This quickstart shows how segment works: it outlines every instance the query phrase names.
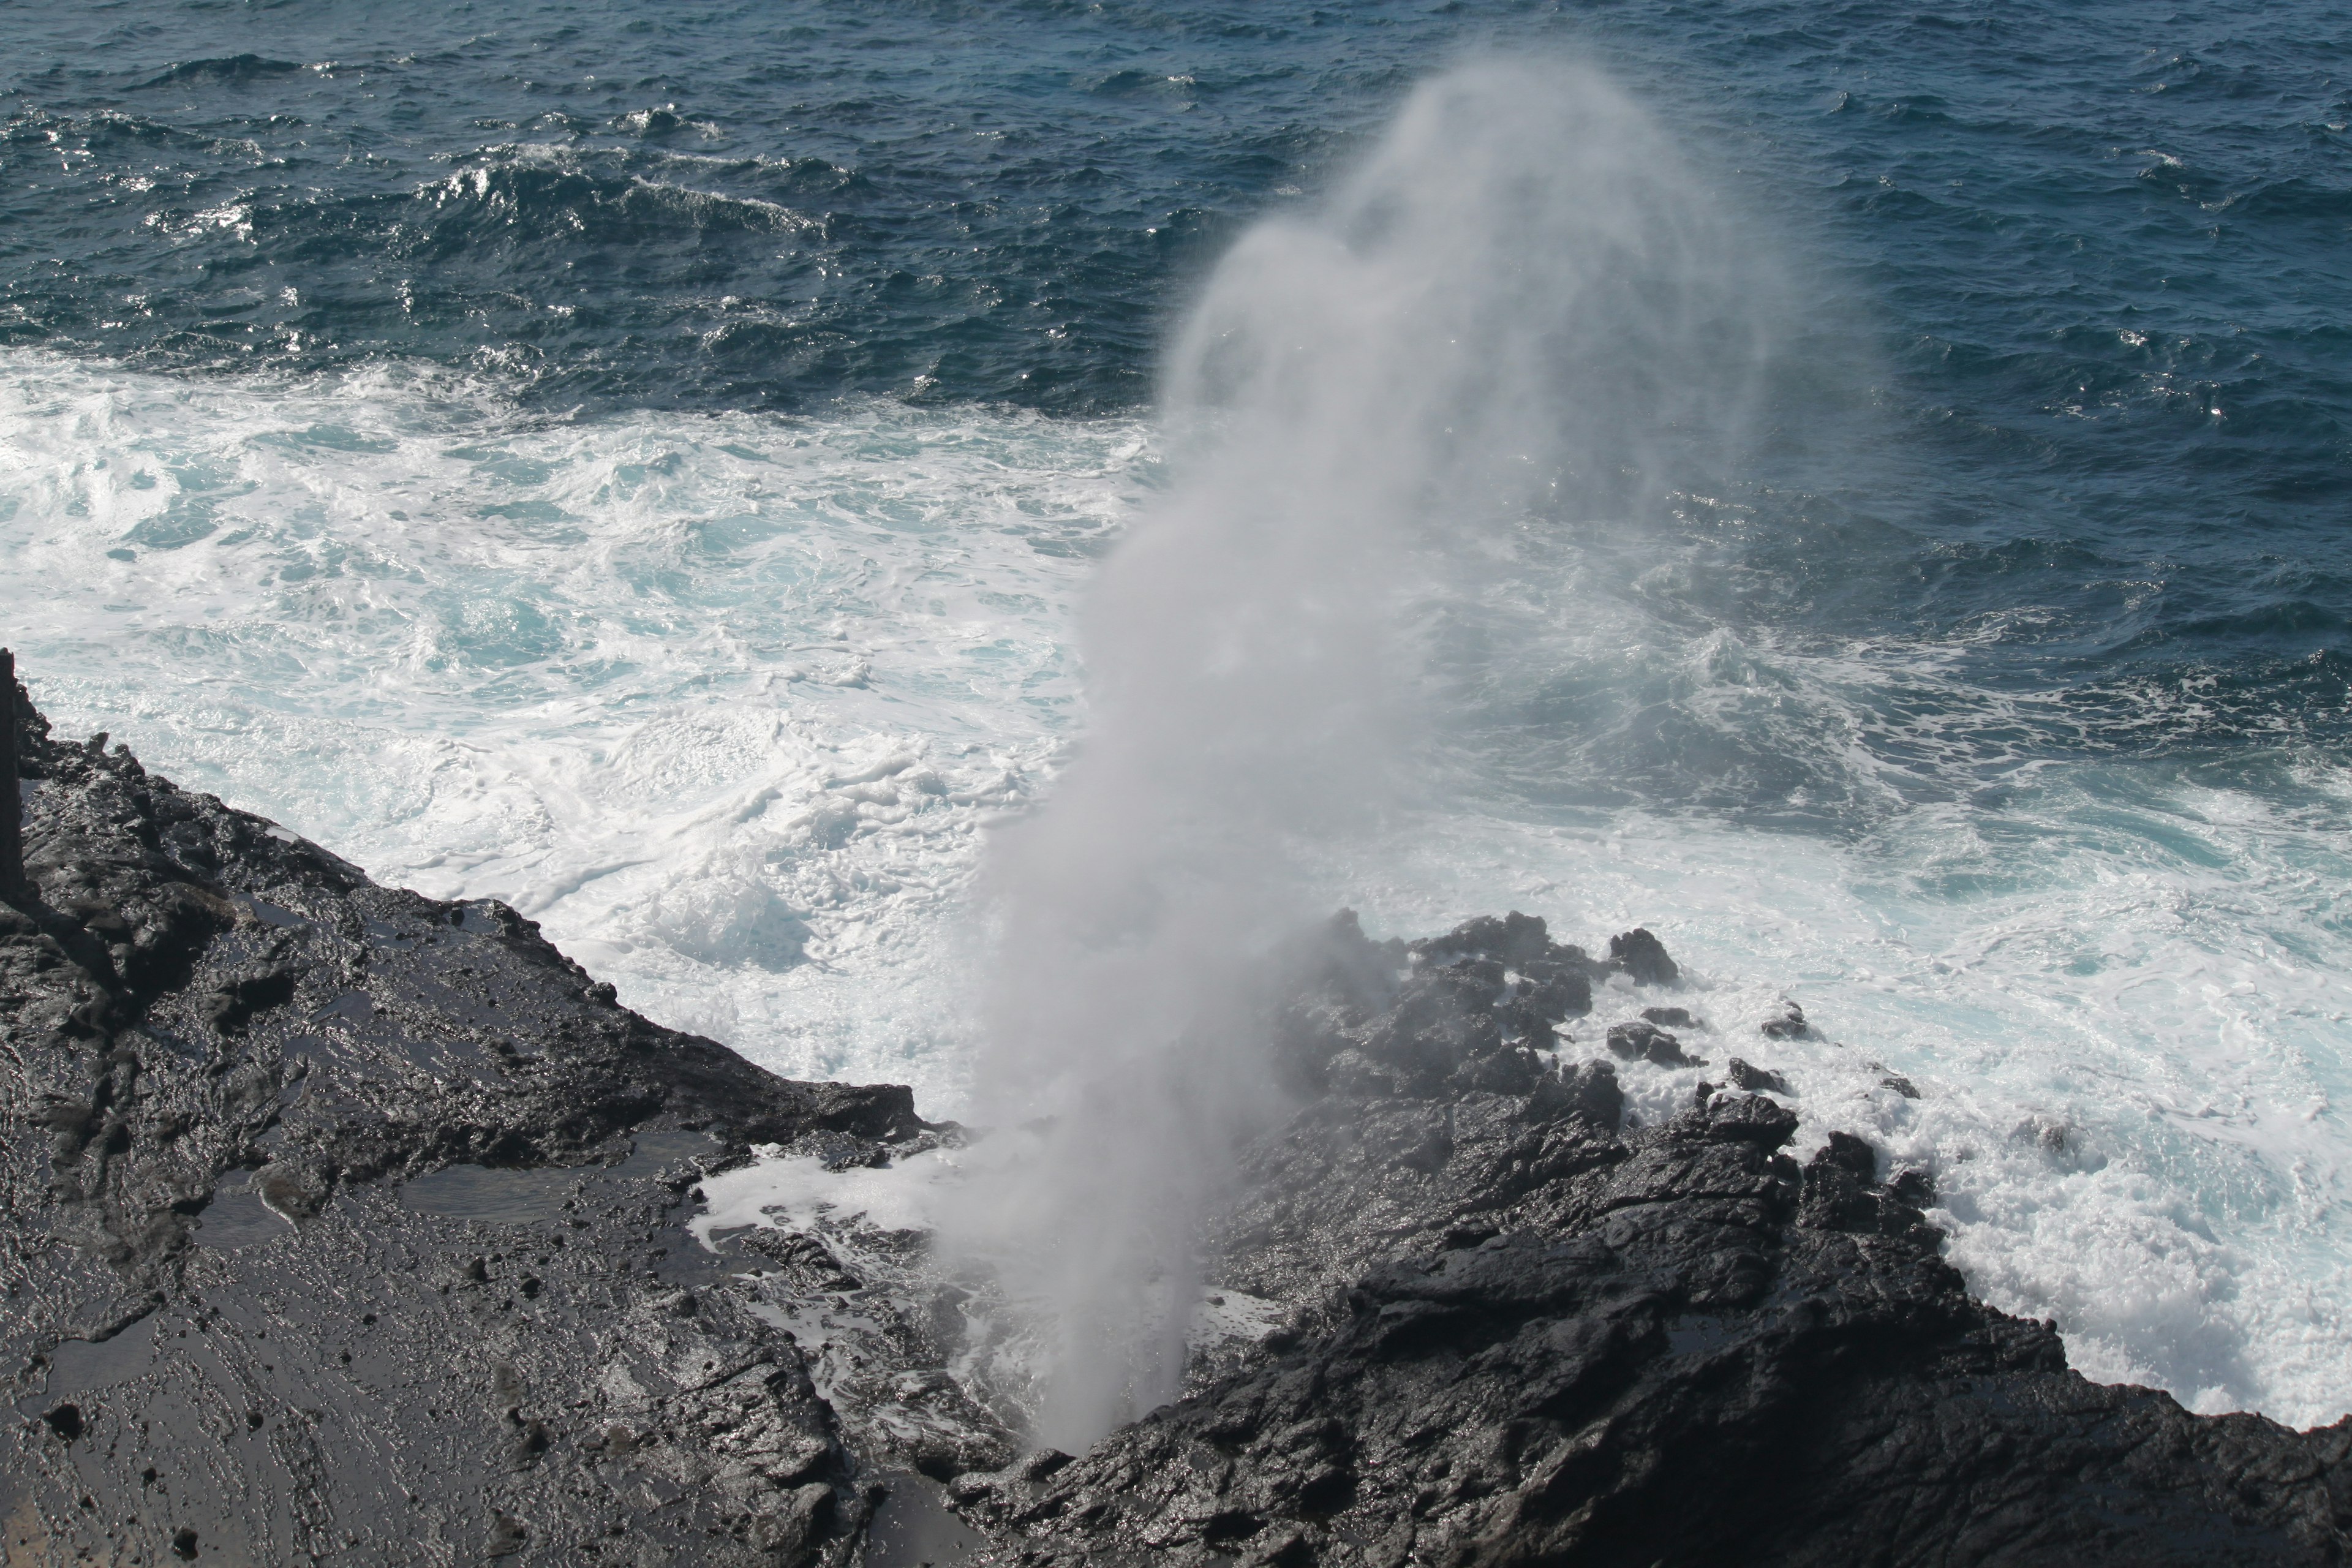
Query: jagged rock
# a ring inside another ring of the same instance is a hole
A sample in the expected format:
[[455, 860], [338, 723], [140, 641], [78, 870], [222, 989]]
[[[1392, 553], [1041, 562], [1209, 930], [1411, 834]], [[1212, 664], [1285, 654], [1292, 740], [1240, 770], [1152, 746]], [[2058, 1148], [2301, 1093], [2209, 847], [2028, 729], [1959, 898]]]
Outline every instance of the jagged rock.
[[[1224, 1373], [1076, 1458], [1049, 1454], [997, 1474], [960, 1477], [950, 1500], [994, 1537], [1003, 1560], [1032, 1564], [1590, 1564], [2336, 1563], [2352, 1548], [2352, 1419], [2305, 1435], [2252, 1416], [2194, 1417], [2160, 1392], [2095, 1385], [2068, 1370], [2055, 1331], [1971, 1302], [1918, 1205], [1934, 1195], [1923, 1172], [1878, 1182], [1876, 1151], [1841, 1131], [1802, 1167], [1785, 1154], [1796, 1113], [1758, 1094], [1706, 1093], [1655, 1128], [1625, 1130], [1610, 1067], [1588, 1062], [1522, 1090], [1431, 1101], [1400, 1093], [1313, 1102], [1244, 1154], [1243, 1194], [1209, 1237], [1213, 1277], [1306, 1307], [1253, 1363]], [[1443, 1158], [1399, 1163], [1387, 1152], [1443, 1132]]]
[[[0, 1362], [13, 1403], [47, 1413], [0, 1442], [0, 1496], [11, 1500], [9, 1560], [97, 1559], [379, 1562], [488, 1555], [511, 1563], [574, 1563], [617, 1528], [639, 1563], [845, 1563], [867, 1510], [855, 1464], [795, 1346], [684, 1233], [677, 1194], [613, 1166], [644, 1140], [684, 1137], [710, 1152], [822, 1133], [838, 1159], [884, 1160], [933, 1139], [904, 1089], [791, 1083], [625, 1010], [502, 904], [447, 904], [374, 886], [352, 867], [268, 823], [149, 773], [121, 747], [58, 744], [34, 711], [19, 725], [21, 773], [43, 781], [30, 800], [26, 860], [37, 893], [0, 910]], [[465, 1163], [488, 1185], [555, 1167], [573, 1186], [555, 1204], [479, 1218], [419, 1210], [399, 1183]], [[646, 1436], [625, 1455], [591, 1439], [619, 1419]]]
[[1777, 1039], [1804, 1038], [1811, 1031], [1801, 1008], [1795, 1003], [1783, 998], [1780, 1005], [1781, 1011], [1759, 1023], [1759, 1031], [1768, 1037]]
[[[840, 1171], [937, 1145], [905, 1089], [789, 1083], [632, 1014], [501, 904], [445, 904], [383, 889], [318, 847], [148, 774], [120, 747], [57, 744], [36, 713], [19, 730], [37, 794], [27, 850], [42, 897], [0, 910], [0, 1363], [23, 1420], [0, 1435], [11, 1560], [181, 1560], [849, 1564], [891, 1468], [929, 1475], [1006, 1563], [1589, 1564], [2342, 1563], [2352, 1552], [2352, 1420], [2302, 1435], [2253, 1416], [2196, 1417], [2152, 1390], [2095, 1386], [2066, 1369], [2055, 1331], [1970, 1302], [1925, 1215], [1934, 1183], [1840, 1131], [1802, 1166], [1786, 1153], [1799, 1120], [1772, 1099], [1706, 1087], [1656, 1127], [1629, 1127], [1612, 1065], [1559, 1060], [1558, 1029], [1611, 974], [1669, 983], [1673, 962], [1641, 931], [1597, 963], [1519, 913], [1413, 944], [1370, 942], [1348, 915], [1291, 952], [1268, 1003], [1295, 1115], [1235, 1155], [1231, 1197], [1200, 1238], [1212, 1282], [1288, 1312], [1264, 1339], [1198, 1360], [1192, 1393], [1077, 1455], [1013, 1453], [1003, 1426], [944, 1367], [966, 1297], [924, 1271], [919, 1237], [865, 1236], [855, 1271], [823, 1234], [763, 1232], [716, 1260], [682, 1229], [697, 1183], [772, 1142]], [[852, 1356], [774, 1324], [840, 1301]], [[1662, 1008], [1610, 1044], [1685, 1066]], [[1774, 1089], [1776, 1078], [1734, 1059], [1733, 1082]]]
[[1748, 1092], [1770, 1092], [1786, 1095], [1794, 1094], [1787, 1080], [1779, 1073], [1757, 1068], [1736, 1056], [1727, 1062], [1727, 1074], [1734, 1086]]
[[1934, 1177], [1928, 1173], [1916, 1167], [1900, 1172], [1887, 1183], [1888, 1191], [1906, 1203], [1923, 1208], [1935, 1204], [1937, 1195]]
[[1666, 1067], [1703, 1066], [1706, 1060], [1684, 1053], [1678, 1037], [1646, 1021], [1632, 1021], [1612, 1026], [1606, 1034], [1607, 1047], [1621, 1058], [1650, 1061]]
[[1637, 928], [1631, 931], [1612, 937], [1610, 944], [1610, 964], [1642, 984], [1669, 984], [1679, 979], [1679, 969], [1660, 941], [1645, 928]]
[[1518, 913], [1468, 921], [1446, 935], [1412, 943], [1371, 943], [1363, 938], [1353, 911], [1342, 911], [1325, 930], [1285, 955], [1275, 1032], [1276, 1061], [1284, 1080], [1303, 1095], [1330, 1092], [1349, 1098], [1399, 1094], [1427, 1099], [1469, 1091], [1517, 1092], [1530, 1089], [1549, 1071], [1538, 1054], [1555, 1044], [1557, 1025], [1590, 1011], [1591, 983], [1610, 972], [1578, 947], [1552, 942], [1543, 920]]
[[1513, 994], [1529, 1009], [1547, 1022], [1555, 1023], [1590, 1012], [1591, 984], [1607, 976], [1609, 966], [1595, 962], [1580, 947], [1551, 941], [1546, 921], [1513, 910], [1499, 920], [1486, 916], [1465, 923], [1447, 935], [1411, 944], [1408, 951], [1426, 964], [1452, 966], [1476, 960], [1514, 976]]

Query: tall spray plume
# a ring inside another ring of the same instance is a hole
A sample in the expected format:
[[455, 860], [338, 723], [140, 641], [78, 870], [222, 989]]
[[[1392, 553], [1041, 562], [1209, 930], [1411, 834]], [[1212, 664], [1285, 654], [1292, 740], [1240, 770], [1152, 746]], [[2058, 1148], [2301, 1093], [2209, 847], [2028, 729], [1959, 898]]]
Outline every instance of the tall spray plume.
[[1039, 1441], [1074, 1450], [1177, 1391], [1199, 1277], [1193, 1240], [1240, 1142], [1284, 1112], [1252, 979], [1273, 943], [1313, 916], [1318, 875], [1429, 790], [1428, 631], [1534, 531], [1630, 518], [1734, 438], [1761, 340], [1714, 205], [1650, 116], [1604, 78], [1580, 67], [1484, 63], [1456, 68], [1412, 92], [1387, 133], [1317, 211], [1262, 222], [1220, 264], [1171, 350], [1163, 393], [1174, 482], [1104, 564], [1080, 623], [1090, 702], [1086, 736], [1045, 807], [993, 843], [982, 883], [999, 920], [972, 1113], [993, 1129], [942, 1232], [947, 1245], [995, 1266], [1039, 1345], [1032, 1428]]

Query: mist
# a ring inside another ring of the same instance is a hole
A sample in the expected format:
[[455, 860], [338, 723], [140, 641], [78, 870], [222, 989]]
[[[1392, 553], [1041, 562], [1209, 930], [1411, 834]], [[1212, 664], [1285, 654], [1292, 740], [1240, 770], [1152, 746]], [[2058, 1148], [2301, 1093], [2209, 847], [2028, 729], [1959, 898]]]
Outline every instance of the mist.
[[1445, 71], [1410, 94], [1387, 132], [1318, 205], [1261, 222], [1217, 266], [1169, 353], [1162, 399], [1173, 482], [1104, 563], [1080, 621], [1089, 702], [1084, 739], [1045, 806], [992, 842], [982, 881], [996, 926], [971, 1117], [995, 1130], [943, 1226], [943, 1243], [997, 1268], [1036, 1339], [1033, 1436], [1072, 1451], [1177, 1392], [1200, 1275], [1193, 1237], [1222, 1194], [1234, 1147], [1283, 1115], [1257, 994], [1266, 952], [1318, 915], [1309, 868], [1341, 863], [1444, 787], [1433, 752], [1428, 644], [1436, 621], [1463, 612], [1528, 540], [1567, 530], [1625, 526], [1729, 458], [1743, 438], [1769, 338], [1754, 270], [1708, 193], [1650, 114], [1599, 72], [1572, 64], [1479, 61]]

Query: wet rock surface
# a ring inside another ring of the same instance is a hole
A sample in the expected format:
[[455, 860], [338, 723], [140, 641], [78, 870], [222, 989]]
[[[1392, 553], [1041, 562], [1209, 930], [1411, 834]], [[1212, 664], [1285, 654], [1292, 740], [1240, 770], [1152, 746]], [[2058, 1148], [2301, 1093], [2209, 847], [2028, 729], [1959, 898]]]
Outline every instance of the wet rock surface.
[[[1324, 1093], [1247, 1153], [1242, 1197], [1213, 1235], [1217, 1277], [1307, 1306], [1255, 1357], [1076, 1458], [1050, 1454], [952, 1483], [955, 1502], [998, 1536], [1003, 1560], [1036, 1563], [1626, 1564], [2336, 1563], [2352, 1544], [2352, 1420], [2304, 1435], [2255, 1416], [2196, 1417], [2154, 1390], [2095, 1385], [2068, 1370], [2055, 1331], [1973, 1303], [1918, 1205], [1934, 1196], [1923, 1173], [1882, 1173], [1868, 1143], [1840, 1132], [1802, 1165], [1786, 1153], [1798, 1117], [1769, 1094], [1699, 1089], [1695, 1103], [1655, 1127], [1625, 1129], [1611, 1065], [1491, 1068], [1533, 1048], [1524, 994], [1479, 942], [1423, 943], [1402, 970], [1341, 921], [1297, 1013], [1320, 1025], [1289, 1037], [1328, 1050]], [[1386, 1064], [1401, 1018], [1424, 1045], [1410, 1074], [1341, 1069], [1353, 1057]], [[1486, 1014], [1427, 1025], [1433, 995]], [[1517, 933], [1523, 952], [1542, 952], [1540, 928]]]
[[[1517, 913], [1414, 943], [1367, 942], [1348, 916], [1291, 954], [1274, 1038], [1291, 1114], [1234, 1157], [1230, 1199], [1202, 1237], [1218, 1333], [1198, 1342], [1188, 1394], [1076, 1456], [1018, 1452], [1003, 1410], [951, 1372], [971, 1325], [963, 1287], [930, 1274], [921, 1236], [827, 1219], [740, 1231], [711, 1251], [688, 1231], [700, 1194], [751, 1155], [837, 1173], [903, 1162], [959, 1136], [919, 1121], [905, 1089], [791, 1083], [632, 1014], [501, 904], [446, 904], [383, 888], [282, 829], [149, 775], [120, 747], [55, 742], [34, 714], [22, 733], [32, 898], [0, 910], [0, 1364], [12, 1410], [0, 1447], [0, 1561], [17, 1562], [831, 1563], [2343, 1563], [2352, 1537], [2352, 1422], [2303, 1435], [2254, 1417], [2195, 1418], [2161, 1393], [2093, 1385], [2067, 1370], [2056, 1333], [1970, 1302], [1925, 1215], [1933, 1183], [1842, 1133], [1801, 1164], [1786, 1079], [1741, 1057], [1669, 1119], [1630, 1125], [1612, 1062], [1558, 1049], [1601, 987], [1655, 1003], [1593, 1045], [1662, 1068], [1697, 1066], [1676, 1034], [1708, 1027], [1675, 999], [1681, 971], [1651, 931], [1623, 933], [1598, 958]], [[1793, 1004], [1761, 1028], [1764, 1052], [1807, 1027]]]
[[57, 743], [33, 712], [21, 724], [28, 873], [40, 896], [0, 908], [0, 1368], [12, 1414], [0, 1447], [0, 1558], [16, 1563], [845, 1563], [858, 1550], [871, 1498], [792, 1336], [759, 1316], [753, 1292], [683, 1230], [692, 1182], [751, 1143], [857, 1145], [877, 1160], [933, 1141], [903, 1089], [790, 1083], [626, 1011], [502, 904], [446, 904], [384, 888], [283, 829], [150, 775], [120, 746]]

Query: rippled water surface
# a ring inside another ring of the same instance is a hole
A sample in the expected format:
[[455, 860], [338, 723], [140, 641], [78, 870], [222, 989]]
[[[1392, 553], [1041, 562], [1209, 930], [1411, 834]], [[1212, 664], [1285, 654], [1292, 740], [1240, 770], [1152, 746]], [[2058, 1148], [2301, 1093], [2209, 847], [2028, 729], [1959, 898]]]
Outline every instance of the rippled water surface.
[[[1847, 1125], [1937, 1169], [1954, 1258], [1998, 1303], [2058, 1320], [2085, 1370], [2305, 1423], [2352, 1410], [2352, 16], [2323, 5], [1622, 4], [677, 6], [13, 5], [0, 73], [0, 604], [34, 690], [63, 724], [128, 739], [151, 763], [272, 815], [398, 882], [514, 901], [639, 1005], [793, 1072], [908, 1079], [943, 1111], [964, 1091], [971, 871], [990, 824], [1037, 799], [1085, 722], [1071, 607], [1171, 460], [1151, 405], [1161, 345], [1209, 266], [1251, 221], [1313, 201], [1423, 74], [1475, 49], [1596, 62], [1650, 106], [1723, 205], [1726, 234], [1779, 323], [1753, 447], [1714, 482], [1621, 517], [1534, 529], [1428, 626], [1448, 784], [1321, 889], [1399, 931], [1516, 904], [1585, 940], [1644, 921], [1695, 972], [1699, 1012], [1741, 1029], [1785, 990], [1824, 1030], [1781, 1054], [1814, 1136]], [[1685, 1081], [1630, 1068], [1635, 1099], [1662, 1106]]]

